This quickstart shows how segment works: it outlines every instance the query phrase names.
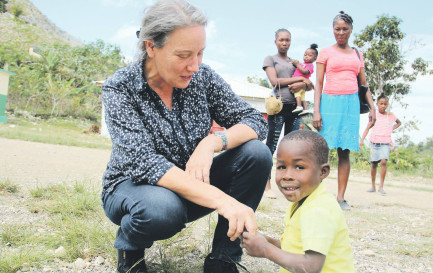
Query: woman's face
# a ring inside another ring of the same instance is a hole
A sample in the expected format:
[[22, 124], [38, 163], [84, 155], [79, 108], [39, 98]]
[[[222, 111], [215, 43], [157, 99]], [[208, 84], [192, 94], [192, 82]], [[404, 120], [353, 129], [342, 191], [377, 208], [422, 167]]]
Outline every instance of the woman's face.
[[334, 35], [335, 38], [338, 45], [344, 45], [348, 44], [348, 40], [349, 40], [352, 30], [352, 26], [344, 21], [343, 20], [339, 20], [335, 22], [333, 27]]
[[283, 55], [286, 55], [288, 50], [289, 50], [291, 43], [291, 34], [285, 31], [282, 31], [278, 33], [275, 42], [276, 45], [279, 53]]
[[160, 80], [172, 87], [181, 88], [186, 88], [189, 84], [193, 74], [197, 72], [202, 61], [203, 54], [205, 47], [206, 36], [205, 31], [205, 27], [201, 25], [197, 25], [198, 26], [184, 27], [178, 29], [169, 34], [167, 43], [161, 48], [152, 47], [148, 50], [149, 58], [153, 58], [156, 70]]

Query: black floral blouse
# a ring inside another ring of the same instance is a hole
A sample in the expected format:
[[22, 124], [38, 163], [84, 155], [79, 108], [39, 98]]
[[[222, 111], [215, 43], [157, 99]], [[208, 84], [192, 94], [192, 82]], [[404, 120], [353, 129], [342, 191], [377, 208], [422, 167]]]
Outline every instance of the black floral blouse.
[[174, 165], [184, 170], [186, 164], [199, 142], [209, 134], [213, 119], [221, 126], [228, 128], [236, 124], [244, 124], [252, 128], [262, 141], [267, 135], [267, 123], [259, 111], [253, 108], [233, 92], [227, 83], [207, 65], [202, 64], [186, 89], [180, 89], [174, 88], [171, 112], [148, 84], [143, 73], [143, 62], [139, 61], [117, 71], [107, 80], [102, 88], [102, 96], [105, 109], [105, 116], [113, 147], [110, 160], [103, 176], [103, 192], [111, 192], [117, 184], [129, 179], [136, 183], [144, 183], [155, 184]]

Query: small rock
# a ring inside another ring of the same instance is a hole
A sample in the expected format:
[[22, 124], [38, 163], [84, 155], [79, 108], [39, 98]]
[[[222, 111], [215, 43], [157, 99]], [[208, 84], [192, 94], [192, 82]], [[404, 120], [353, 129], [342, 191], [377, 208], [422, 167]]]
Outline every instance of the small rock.
[[105, 261], [105, 259], [103, 257], [99, 256], [97, 257], [96, 258], [94, 262], [94, 264], [99, 265], [103, 264]]
[[56, 255], [61, 256], [67, 253], [66, 252], [66, 251], [64, 247], [62, 246], [61, 246], [57, 248], [54, 252]]
[[372, 257], [376, 255], [377, 254], [373, 251], [368, 249], [366, 250], [360, 251], [359, 254], [362, 255]]
[[78, 258], [74, 263], [74, 267], [77, 269], [82, 269], [86, 267], [86, 263], [85, 262], [82, 258]]

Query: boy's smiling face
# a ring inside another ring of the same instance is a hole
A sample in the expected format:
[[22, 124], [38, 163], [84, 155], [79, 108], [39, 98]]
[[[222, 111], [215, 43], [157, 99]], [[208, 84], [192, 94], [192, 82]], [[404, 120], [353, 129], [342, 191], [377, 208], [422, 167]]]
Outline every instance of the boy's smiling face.
[[328, 176], [330, 169], [329, 164], [319, 164], [312, 147], [311, 142], [298, 140], [287, 140], [280, 143], [277, 154], [276, 179], [276, 183], [286, 199], [292, 202], [296, 202], [311, 194], [318, 186], [322, 180]]

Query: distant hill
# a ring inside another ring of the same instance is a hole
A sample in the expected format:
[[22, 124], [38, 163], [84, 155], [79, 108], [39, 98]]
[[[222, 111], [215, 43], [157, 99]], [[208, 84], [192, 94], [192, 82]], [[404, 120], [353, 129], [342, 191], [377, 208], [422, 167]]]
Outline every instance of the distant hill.
[[[17, 0], [13, 1], [9, 0], [6, 6], [6, 13], [0, 13], [0, 24], [1, 28], [0, 35], [0, 42], [15, 41], [19, 42], [22, 46], [29, 47], [36, 47], [43, 44], [51, 44], [55, 42], [65, 43], [74, 46], [83, 44], [82, 42], [60, 29], [54, 24], [43, 14], [28, 0]], [[13, 13], [14, 8], [22, 9], [22, 13], [15, 19]], [[58, 3], [53, 2], [53, 3], [58, 5]]]

